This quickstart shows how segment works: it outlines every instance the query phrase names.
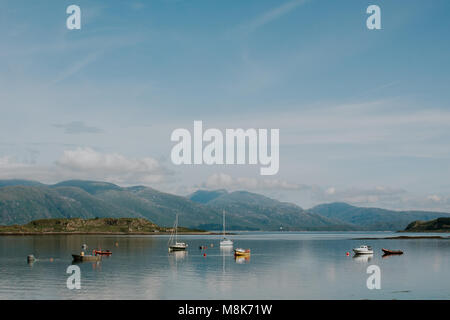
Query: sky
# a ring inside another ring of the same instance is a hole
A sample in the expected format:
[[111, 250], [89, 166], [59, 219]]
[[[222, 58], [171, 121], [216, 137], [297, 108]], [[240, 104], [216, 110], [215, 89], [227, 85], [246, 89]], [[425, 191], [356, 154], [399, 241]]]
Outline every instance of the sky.
[[[84, 179], [108, 181], [122, 185], [147, 185], [163, 191], [184, 195], [199, 189], [245, 190], [260, 193], [307, 208], [323, 202], [344, 201], [355, 205], [400, 209], [424, 209], [450, 212], [450, 25], [448, 1], [385, 0], [257, 0], [239, 1], [205, 0], [94, 1], [58, 0], [49, 1], [0, 0], [0, 179], [21, 178], [53, 183], [68, 179]], [[280, 132], [280, 170], [276, 176], [261, 176], [256, 165], [174, 165], [171, 161], [171, 133], [178, 128], [193, 129], [194, 120], [202, 120], [204, 128], [278, 128]], [[81, 30], [68, 30], [66, 8], [74, 3], [81, 8]], [[366, 28], [367, 7], [374, 4], [381, 8], [381, 31]]]

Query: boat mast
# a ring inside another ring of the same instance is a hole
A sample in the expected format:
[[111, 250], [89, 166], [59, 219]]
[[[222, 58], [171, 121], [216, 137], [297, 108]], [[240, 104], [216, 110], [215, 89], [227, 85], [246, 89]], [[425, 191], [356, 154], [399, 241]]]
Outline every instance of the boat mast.
[[179, 242], [177, 241], [177, 237], [178, 221], [178, 214], [176, 214], [175, 230], [175, 243]]
[[223, 210], [223, 235], [225, 239], [225, 210]]

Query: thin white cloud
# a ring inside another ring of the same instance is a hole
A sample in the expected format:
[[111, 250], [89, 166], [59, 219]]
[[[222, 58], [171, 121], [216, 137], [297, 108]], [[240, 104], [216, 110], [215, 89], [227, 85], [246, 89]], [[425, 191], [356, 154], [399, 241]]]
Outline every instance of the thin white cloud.
[[80, 59], [76, 61], [62, 72], [53, 80], [52, 84], [56, 84], [69, 78], [79, 72], [84, 68], [98, 59], [101, 55], [99, 52], [95, 52], [90, 54], [82, 59]]
[[259, 28], [277, 19], [278, 19], [292, 11], [296, 8], [303, 4], [307, 2], [307, 0], [294, 0], [285, 3], [264, 13], [245, 24], [241, 28], [249, 33], [254, 31]]
[[59, 128], [63, 128], [65, 133], [68, 134], [92, 133], [101, 133], [104, 131], [103, 130], [97, 127], [91, 126], [86, 125], [83, 121], [72, 121], [72, 122], [64, 124], [56, 124], [52, 126]]

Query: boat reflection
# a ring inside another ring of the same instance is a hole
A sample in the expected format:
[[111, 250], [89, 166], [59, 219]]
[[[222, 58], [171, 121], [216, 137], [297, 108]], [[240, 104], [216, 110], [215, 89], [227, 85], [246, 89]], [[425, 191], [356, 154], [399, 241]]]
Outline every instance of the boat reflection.
[[184, 260], [187, 255], [187, 251], [170, 251], [169, 254], [169, 256], [173, 257], [175, 260], [176, 261], [180, 261]]
[[246, 255], [248, 256], [235, 256], [235, 262], [238, 264], [242, 264], [251, 262], [250, 261], [250, 255]]
[[228, 247], [224, 246], [226, 247], [221, 246], [220, 249], [221, 255], [226, 256], [234, 255], [233, 254], [233, 247], [229, 246]]
[[382, 257], [384, 259], [396, 256], [397, 256], [397, 257], [402, 255], [398, 254], [383, 254]]
[[364, 263], [366, 263], [373, 259], [373, 254], [356, 254], [353, 256], [353, 260], [357, 262]]

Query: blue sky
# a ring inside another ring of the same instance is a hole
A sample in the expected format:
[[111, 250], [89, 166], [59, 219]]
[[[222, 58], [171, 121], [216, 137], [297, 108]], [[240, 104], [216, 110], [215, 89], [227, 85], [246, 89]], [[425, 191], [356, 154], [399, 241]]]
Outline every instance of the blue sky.
[[[345, 201], [359, 205], [395, 208], [450, 210], [450, 62], [449, 1], [313, 0], [274, 1], [164, 0], [140, 1], [2, 1], [0, 8], [0, 178], [20, 177], [50, 182], [71, 178], [88, 178], [112, 181], [123, 185], [144, 184], [167, 191], [186, 194], [198, 188], [244, 189], [262, 193], [306, 207], [329, 201]], [[192, 130], [193, 120], [202, 120], [207, 128], [280, 128], [280, 172], [274, 177], [260, 177], [259, 166], [212, 166], [176, 167], [170, 163], [171, 131], [180, 127]], [[65, 26], [67, 5], [78, 4], [82, 12], [82, 30], [70, 31]], [[371, 3], [381, 6], [382, 30], [366, 29], [366, 9]]]

